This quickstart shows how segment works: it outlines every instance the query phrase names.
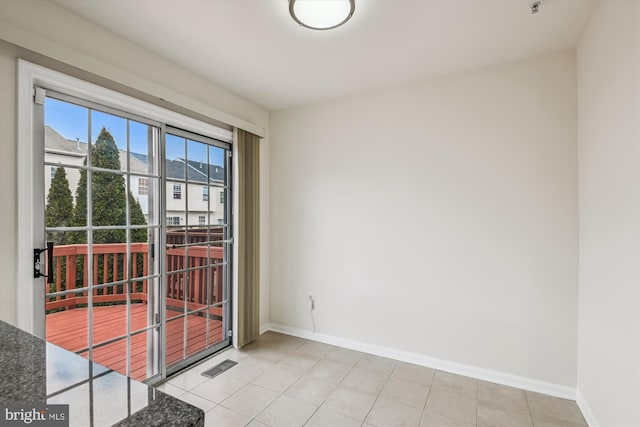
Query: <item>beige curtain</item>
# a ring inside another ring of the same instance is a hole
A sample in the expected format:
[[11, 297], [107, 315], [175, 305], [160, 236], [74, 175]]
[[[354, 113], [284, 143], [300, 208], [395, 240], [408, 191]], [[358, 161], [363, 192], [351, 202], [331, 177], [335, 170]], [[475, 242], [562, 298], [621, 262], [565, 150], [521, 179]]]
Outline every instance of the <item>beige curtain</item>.
[[242, 346], [256, 339], [259, 335], [260, 249], [260, 194], [259, 137], [248, 132], [238, 129], [237, 133], [238, 153], [238, 175], [239, 229], [237, 234], [238, 256], [238, 326], [237, 330], [238, 338], [238, 346]]

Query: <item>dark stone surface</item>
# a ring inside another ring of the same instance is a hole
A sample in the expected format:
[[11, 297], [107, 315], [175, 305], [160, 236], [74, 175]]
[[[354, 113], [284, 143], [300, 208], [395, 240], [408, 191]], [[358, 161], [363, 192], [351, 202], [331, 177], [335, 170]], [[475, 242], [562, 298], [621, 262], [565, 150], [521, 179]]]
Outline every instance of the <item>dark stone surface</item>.
[[7, 404], [15, 404], [27, 402], [40, 403], [46, 403], [46, 369], [44, 368], [46, 348], [45, 341], [0, 321], [0, 403]]
[[[204, 412], [200, 409], [201, 417], [195, 424], [192, 410], [195, 408], [180, 400], [159, 391], [155, 389], [155, 398], [151, 400], [148, 407], [131, 415], [131, 416], [115, 425], [120, 427], [127, 426], [163, 426], [167, 425], [178, 426], [204, 426]], [[170, 419], [164, 414], [171, 414]]]
[[124, 426], [189, 426], [198, 427], [204, 425], [204, 411], [137, 381], [131, 379], [16, 328], [0, 320], [0, 404], [70, 404], [70, 426], [87, 426], [91, 424], [97, 427], [113, 425]]

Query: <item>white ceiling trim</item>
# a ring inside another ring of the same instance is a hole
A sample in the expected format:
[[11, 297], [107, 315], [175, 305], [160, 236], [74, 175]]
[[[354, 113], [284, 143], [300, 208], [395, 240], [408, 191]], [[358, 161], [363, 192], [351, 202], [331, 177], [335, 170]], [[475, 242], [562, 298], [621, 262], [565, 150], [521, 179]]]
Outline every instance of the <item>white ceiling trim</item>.
[[0, 21], [0, 39], [43, 55], [60, 61], [96, 75], [167, 101], [189, 110], [226, 124], [252, 133], [262, 138], [266, 135], [264, 128], [193, 99], [154, 83], [128, 72], [49, 40], [45, 39], [5, 21]]

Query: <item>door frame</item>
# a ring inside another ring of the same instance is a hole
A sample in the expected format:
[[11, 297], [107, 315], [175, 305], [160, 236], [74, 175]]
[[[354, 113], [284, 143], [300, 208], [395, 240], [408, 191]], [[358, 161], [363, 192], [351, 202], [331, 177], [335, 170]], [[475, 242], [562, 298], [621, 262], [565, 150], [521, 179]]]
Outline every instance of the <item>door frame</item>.
[[[44, 210], [39, 208], [44, 198], [44, 187], [35, 183], [42, 181], [44, 149], [38, 150], [36, 144], [42, 141], [43, 136], [35, 134], [34, 127], [35, 119], [33, 105], [36, 85], [108, 107], [124, 111], [209, 137], [230, 143], [234, 153], [237, 149], [233, 132], [140, 100], [59, 72], [19, 59], [18, 64], [17, 111], [17, 161], [18, 196], [17, 205], [18, 223], [16, 289], [17, 327], [41, 337], [45, 338], [44, 299], [44, 278], [33, 279], [33, 249], [44, 247]], [[237, 309], [237, 267], [232, 263], [230, 287], [231, 301], [231, 325], [235, 324]], [[236, 178], [234, 173], [231, 186], [232, 190], [231, 198], [235, 201]], [[232, 171], [236, 170], [236, 156], [232, 156]], [[35, 232], [37, 224], [42, 225], [42, 232]], [[36, 304], [42, 305], [43, 310], [35, 310]], [[236, 343], [236, 334], [233, 334], [233, 343]], [[237, 250], [234, 244], [233, 253]]]

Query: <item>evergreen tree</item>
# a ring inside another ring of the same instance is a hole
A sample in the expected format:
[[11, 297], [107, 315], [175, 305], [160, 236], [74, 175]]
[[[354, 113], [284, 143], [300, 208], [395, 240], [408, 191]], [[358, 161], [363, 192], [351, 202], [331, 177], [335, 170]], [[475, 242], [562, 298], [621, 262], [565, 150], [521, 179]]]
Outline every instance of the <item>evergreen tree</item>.
[[[146, 221], [140, 206], [131, 193], [126, 191], [125, 180], [123, 175], [93, 170], [91, 187], [92, 201], [92, 226], [103, 226], [126, 225], [126, 205], [128, 196], [130, 207], [130, 225], [145, 225]], [[91, 165], [97, 168], [120, 171], [121, 167], [118, 148], [112, 135], [103, 127], [95, 142], [91, 147]], [[73, 224], [78, 227], [87, 225], [87, 172], [82, 170], [76, 193], [76, 205], [73, 216]], [[126, 230], [93, 230], [93, 243], [126, 243]], [[131, 242], [147, 242], [147, 229], [136, 230], [131, 230]], [[103, 278], [104, 260], [100, 258], [94, 268], [98, 270], [98, 277]], [[86, 243], [86, 232], [76, 232], [75, 243]], [[82, 280], [83, 266], [77, 265], [77, 280]], [[124, 254], [118, 254], [118, 266], [124, 266]], [[135, 267], [139, 271], [137, 275], [142, 275], [142, 258]], [[113, 280], [113, 272], [108, 272], [107, 280]]]
[[[146, 224], [146, 220], [140, 205], [131, 192], [127, 193], [129, 198], [130, 218], [131, 225], [139, 225]], [[148, 242], [148, 231], [145, 227], [144, 229], [132, 229], [130, 236], [132, 243]], [[132, 266], [134, 270], [134, 277], [142, 277], [145, 273], [143, 259], [140, 255], [136, 260], [136, 264]], [[137, 282], [135, 292], [142, 292], [143, 284], [139, 282]]]
[[[47, 203], [45, 211], [45, 223], [47, 227], [64, 227], [72, 225], [73, 203], [73, 198], [66, 175], [65, 167], [58, 167], [55, 172], [47, 197]], [[58, 245], [64, 245], [68, 239], [65, 235], [65, 232], [56, 231], [47, 233], [47, 240], [55, 242]]]
[[[80, 170], [80, 178], [76, 189], [75, 206], [73, 210], [73, 214], [72, 225], [78, 227], [86, 226], [87, 216], [87, 174], [85, 170]], [[70, 235], [70, 243], [83, 244], [87, 243], [85, 232], [72, 232]], [[86, 166], [87, 162], [86, 157], [82, 165]]]
[[[144, 214], [140, 205], [131, 192], [129, 192], [130, 219], [131, 225], [142, 225], [146, 224], [146, 220]], [[148, 242], [147, 229], [133, 229], [131, 232], [131, 241], [135, 243], [136, 242]]]
[[[126, 225], [126, 216], [125, 181], [122, 175], [105, 172], [92, 172], [92, 225], [99, 226]], [[119, 151], [112, 135], [103, 127], [95, 143], [92, 147], [92, 158], [91, 162], [93, 166], [104, 169], [120, 170]], [[87, 179], [86, 172], [82, 170], [76, 194], [76, 208], [74, 214], [74, 223], [77, 227], [86, 225], [87, 219]], [[93, 243], [114, 243], [125, 242], [126, 236], [125, 230], [96, 230], [93, 234]], [[131, 224], [138, 225], [147, 224], [137, 201], [132, 207]], [[133, 215], [136, 205], [141, 215]], [[135, 201], [131, 194], [129, 199]], [[137, 229], [134, 233], [141, 234]], [[145, 239], [140, 241], [146, 241], [146, 230]]]
[[[92, 177], [92, 221], [94, 226], [126, 225], [126, 218], [125, 180], [123, 176], [106, 172], [93, 172]], [[103, 126], [92, 151], [92, 162], [93, 166], [106, 169], [120, 170], [119, 150], [111, 134]], [[114, 243], [125, 242], [126, 236], [125, 230], [96, 230], [93, 234], [93, 243]]]

